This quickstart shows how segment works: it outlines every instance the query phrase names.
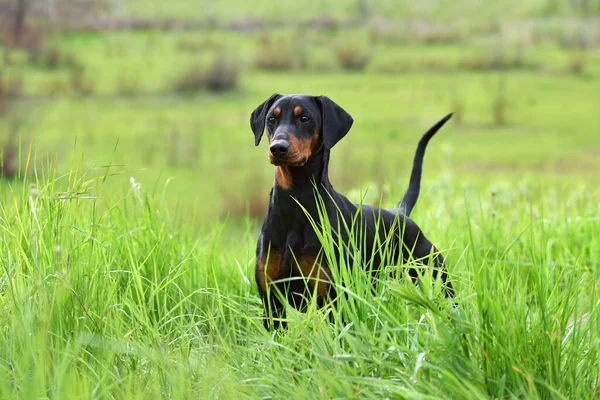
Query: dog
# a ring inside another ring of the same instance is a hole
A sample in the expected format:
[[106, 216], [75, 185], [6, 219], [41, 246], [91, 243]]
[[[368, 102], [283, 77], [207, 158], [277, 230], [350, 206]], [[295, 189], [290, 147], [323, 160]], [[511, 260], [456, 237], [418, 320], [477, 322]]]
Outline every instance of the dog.
[[[356, 243], [363, 243], [361, 265], [372, 259], [372, 269], [376, 272], [383, 262], [379, 244], [391, 239], [392, 245], [385, 261], [393, 264], [413, 258], [434, 265], [433, 277], [440, 271], [446, 297], [454, 297], [454, 291], [444, 268], [444, 259], [409, 215], [419, 195], [423, 158], [428, 141], [453, 115], [448, 115], [432, 127], [421, 139], [416, 151], [408, 189], [400, 202], [391, 210], [365, 205], [355, 205], [334, 189], [327, 175], [331, 149], [347, 134], [353, 123], [353, 117], [327, 96], [291, 95], [273, 94], [250, 114], [250, 123], [255, 139], [255, 146], [259, 145], [266, 127], [269, 144], [268, 159], [274, 166], [274, 185], [270, 193], [268, 209], [258, 240], [256, 251], [255, 278], [265, 310], [264, 325], [267, 330], [287, 327], [284, 301], [289, 302], [295, 309], [304, 310], [312, 293], [317, 296], [317, 306], [322, 307], [327, 299], [335, 299], [335, 289], [331, 283], [331, 270], [323, 256], [322, 245], [308, 216], [319, 222], [319, 207], [314, 195], [318, 193], [322, 201], [321, 206], [330, 222], [336, 238], [347, 244], [350, 239], [347, 227], [354, 226], [358, 235]], [[414, 282], [419, 276], [413, 268], [409, 273]], [[347, 246], [340, 256], [353, 256]]]

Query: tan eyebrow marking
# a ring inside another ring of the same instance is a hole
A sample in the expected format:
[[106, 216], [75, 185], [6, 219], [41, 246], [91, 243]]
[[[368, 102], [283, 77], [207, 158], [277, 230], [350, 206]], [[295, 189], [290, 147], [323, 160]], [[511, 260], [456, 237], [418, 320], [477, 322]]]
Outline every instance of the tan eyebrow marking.
[[294, 109], [294, 114], [295, 116], [299, 116], [302, 112], [302, 107], [298, 106], [297, 105]]
[[273, 112], [275, 116], [279, 116], [280, 112], [281, 114], [281, 110], [278, 106], [277, 108], [275, 108]]

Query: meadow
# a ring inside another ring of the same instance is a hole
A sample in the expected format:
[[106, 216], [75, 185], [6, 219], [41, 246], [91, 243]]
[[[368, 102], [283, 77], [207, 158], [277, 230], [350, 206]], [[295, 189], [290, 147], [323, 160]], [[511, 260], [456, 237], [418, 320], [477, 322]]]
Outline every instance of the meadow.
[[[306, 18], [327, 14], [326, 27], [293, 26], [282, 16], [300, 12], [299, 3], [283, 2], [281, 8], [256, 15], [279, 23], [273, 28], [231, 28], [256, 10], [213, 5], [211, 17], [225, 25], [217, 28], [159, 29], [52, 30], [39, 50], [1, 47], [0, 93], [0, 251], [0, 398], [598, 398], [600, 387], [600, 238], [600, 33], [591, 19], [577, 19], [586, 29], [573, 28], [573, 16], [519, 20], [517, 16], [540, 11], [529, 4], [515, 3], [501, 23], [471, 27], [452, 22], [468, 3], [449, 11], [397, 8], [381, 0], [377, 12], [390, 18], [429, 17], [437, 24], [423, 32], [388, 23], [342, 23], [354, 7], [340, 8], [337, 1], [326, 1]], [[265, 145], [255, 148], [248, 121], [250, 112], [273, 92], [327, 94], [355, 117], [354, 127], [332, 152], [331, 182], [353, 200], [393, 206], [406, 188], [416, 142], [427, 128], [451, 110], [455, 116], [433, 139], [426, 153], [422, 193], [412, 216], [441, 250], [458, 295], [454, 306], [442, 298], [439, 286], [426, 274], [418, 287], [401, 277], [402, 266], [388, 266], [378, 278], [375, 292], [362, 272], [339, 265], [335, 283], [346, 298], [339, 306], [288, 312], [290, 323], [287, 332], [266, 332], [261, 325], [262, 307], [253, 278], [255, 244], [273, 180]], [[181, 1], [178, 7], [148, 7], [135, 0], [121, 13], [150, 21], [194, 15], [194, 2]], [[499, 12], [491, 5], [478, 11], [481, 17]]]

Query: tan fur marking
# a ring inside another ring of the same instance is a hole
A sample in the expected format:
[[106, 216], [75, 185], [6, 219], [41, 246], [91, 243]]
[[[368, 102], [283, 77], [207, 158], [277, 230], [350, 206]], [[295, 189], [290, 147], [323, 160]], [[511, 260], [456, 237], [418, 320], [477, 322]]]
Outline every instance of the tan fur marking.
[[327, 294], [329, 287], [330, 272], [329, 268], [317, 262], [317, 259], [314, 255], [306, 254], [299, 257], [298, 264], [299, 268], [303, 276], [307, 279], [310, 290], [314, 291], [316, 281], [316, 291], [318, 297], [322, 297]]
[[[293, 132], [288, 139], [290, 146], [285, 162], [286, 165], [298, 167], [303, 166], [311, 156], [313, 151], [316, 150], [320, 142], [319, 132], [315, 131], [311, 139], [298, 139]], [[289, 182], [288, 187], [291, 187], [291, 175], [289, 170], [283, 171], [278, 171], [276, 168], [276, 181], [279, 173], [280, 176], [289, 175]], [[275, 158], [272, 154], [269, 148], [268, 153], [269, 160], [273, 165], [275, 162]], [[279, 186], [285, 187], [283, 184]]]
[[275, 166], [275, 179], [277, 186], [283, 189], [290, 189], [293, 185], [293, 181], [292, 177], [291, 172], [288, 167], [282, 166]]
[[267, 255], [263, 256], [258, 264], [256, 273], [259, 289], [260, 291], [265, 292], [268, 283], [281, 278], [280, 274], [281, 266], [281, 253], [277, 251], [271, 251], [267, 261]]
[[279, 116], [280, 112], [281, 114], [281, 110], [278, 106], [277, 108], [275, 108], [273, 112], [274, 116]]
[[302, 114], [302, 112], [303, 110], [301, 106], [296, 106], [294, 109], [294, 116], [300, 116], [298, 115]]
[[319, 144], [319, 133], [316, 129], [313, 135], [311, 147], [311, 151], [312, 151], [316, 150]]
[[303, 163], [307, 161], [310, 157], [312, 153], [313, 147], [313, 139], [299, 139], [295, 136], [291, 135], [289, 139], [290, 147], [290, 159], [295, 161], [299, 163]]

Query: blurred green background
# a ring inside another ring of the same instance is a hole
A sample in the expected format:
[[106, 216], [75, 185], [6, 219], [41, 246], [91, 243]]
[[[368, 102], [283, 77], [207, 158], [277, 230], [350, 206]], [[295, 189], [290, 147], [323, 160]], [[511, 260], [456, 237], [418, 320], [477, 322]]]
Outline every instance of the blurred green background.
[[332, 152], [331, 180], [338, 190], [351, 196], [366, 188], [392, 205], [407, 185], [413, 151], [422, 132], [451, 110], [456, 115], [431, 143], [426, 159], [423, 195], [433, 197], [431, 189], [450, 180], [455, 186], [470, 185], [490, 191], [501, 182], [511, 184], [521, 179], [567, 191], [574, 185], [600, 181], [600, 0], [555, 0], [482, 2], [473, 0], [416, 2], [411, 5], [394, 1], [328, 0], [311, 4], [288, 0], [251, 2], [192, 0], [172, 2], [129, 0], [0, 0], [0, 192], [31, 184], [37, 176], [53, 171], [60, 177], [76, 164], [85, 170], [111, 165], [108, 188], [120, 195], [130, 189], [132, 176], [142, 186], [162, 191], [166, 200], [197, 225], [222, 218], [263, 217], [273, 176], [264, 145], [255, 149], [248, 121], [250, 112], [273, 92], [328, 95], [356, 119], [352, 131]]

